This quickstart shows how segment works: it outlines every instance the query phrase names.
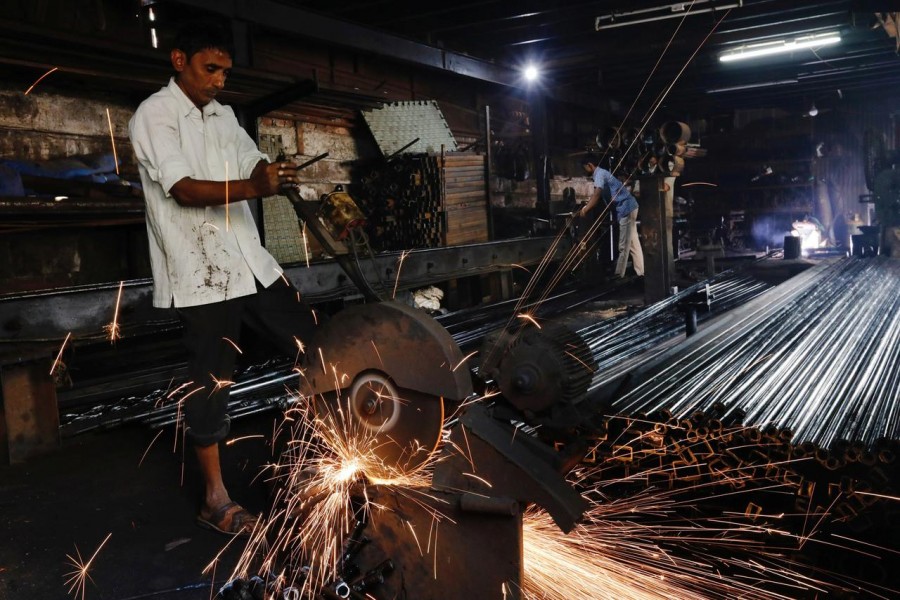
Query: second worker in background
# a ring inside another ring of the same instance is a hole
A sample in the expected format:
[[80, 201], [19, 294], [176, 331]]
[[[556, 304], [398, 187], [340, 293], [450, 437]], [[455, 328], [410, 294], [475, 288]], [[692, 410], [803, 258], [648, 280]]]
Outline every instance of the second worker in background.
[[584, 218], [596, 205], [602, 196], [606, 202], [614, 202], [619, 228], [618, 258], [615, 270], [615, 278], [619, 279], [625, 276], [630, 253], [633, 267], [637, 277], [644, 277], [644, 262], [642, 249], [637, 230], [638, 202], [623, 184], [611, 172], [598, 166], [599, 160], [596, 155], [588, 154], [582, 160], [582, 166], [593, 179], [594, 190], [589, 200], [576, 215]]

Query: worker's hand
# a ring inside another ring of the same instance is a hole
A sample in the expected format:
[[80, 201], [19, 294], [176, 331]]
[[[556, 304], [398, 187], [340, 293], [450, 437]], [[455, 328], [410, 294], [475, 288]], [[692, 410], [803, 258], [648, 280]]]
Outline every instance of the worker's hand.
[[270, 196], [280, 193], [284, 187], [296, 185], [298, 181], [297, 174], [297, 165], [289, 161], [280, 161], [273, 163], [260, 162], [254, 170], [250, 178], [259, 196]]
[[583, 205], [576, 213], [575, 215], [576, 217], [583, 218], [587, 216], [587, 205]]

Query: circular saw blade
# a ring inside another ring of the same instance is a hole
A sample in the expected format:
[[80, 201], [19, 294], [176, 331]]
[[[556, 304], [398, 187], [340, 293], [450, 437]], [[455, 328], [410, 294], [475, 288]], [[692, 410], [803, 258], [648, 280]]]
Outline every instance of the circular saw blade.
[[[348, 442], [346, 447], [358, 447], [362, 453], [370, 451], [379, 459], [373, 464], [367, 464], [366, 471], [369, 478], [392, 479], [400, 475], [409, 475], [424, 466], [433, 455], [441, 439], [444, 416], [444, 402], [442, 398], [421, 392], [396, 387], [390, 379], [379, 373], [365, 373], [357, 377], [352, 386], [340, 392], [340, 407], [344, 414], [345, 422], [338, 433]], [[315, 409], [322, 414], [334, 414], [336, 398], [330, 394], [317, 400]]]

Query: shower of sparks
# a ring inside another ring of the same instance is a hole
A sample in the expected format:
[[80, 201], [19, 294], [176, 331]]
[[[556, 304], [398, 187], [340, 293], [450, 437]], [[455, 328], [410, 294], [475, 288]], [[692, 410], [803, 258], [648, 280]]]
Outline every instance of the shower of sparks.
[[110, 324], [104, 326], [104, 330], [107, 332], [107, 336], [110, 342], [114, 344], [117, 340], [121, 338], [120, 326], [118, 320], [119, 312], [123, 289], [124, 282], [122, 281], [119, 286], [114, 313], [113, 320]]
[[[290, 565], [285, 585], [297, 588], [300, 597], [312, 597], [325, 585], [339, 577], [342, 557], [349, 534], [360, 520], [367, 521], [385, 508], [371, 499], [364, 484], [373, 484], [413, 500], [424, 507], [430, 481], [425, 469], [409, 473], [396, 465], [385, 463], [377, 454], [379, 445], [385, 443], [355, 420], [348, 418], [351, 408], [333, 403], [326, 410], [320, 402], [318, 414], [311, 405], [315, 402], [298, 402], [287, 412], [285, 422], [291, 422], [289, 447], [277, 464], [270, 467], [270, 478], [282, 483], [275, 497], [271, 516], [253, 532], [232, 577], [246, 577], [255, 566], [265, 573], [284, 573], [285, 565]], [[439, 521], [443, 518], [432, 508], [427, 507], [434, 520]]]
[[69, 332], [66, 337], [62, 344], [58, 353], [51, 367], [49, 374], [52, 377], [59, 363], [67, 343], [71, 336], [71, 332]]
[[113, 533], [109, 533], [93, 554], [90, 559], [85, 562], [82, 558], [77, 546], [75, 546], [76, 554], [77, 558], [67, 554], [69, 560], [68, 564], [73, 567], [73, 570], [66, 574], [66, 579], [65, 583], [69, 586], [68, 593], [73, 595], [73, 599], [79, 597], [84, 600], [85, 596], [87, 579], [93, 581], [90, 576], [89, 570], [93, 562]]
[[[860, 548], [865, 542], [828, 539], [821, 528], [825, 520], [833, 520], [833, 506], [797, 510], [795, 514], [763, 509], [762, 499], [797, 495], [804, 487], [780, 475], [761, 475], [762, 470], [778, 472], [802, 461], [761, 458], [736, 466], [716, 465], [710, 444], [723, 445], [722, 454], [765, 450], [767, 443], [754, 428], [709, 422], [701, 437], [690, 420], [606, 417], [623, 428], [602, 442], [611, 452], [592, 451], [598, 458], [578, 465], [568, 478], [590, 506], [572, 533], [563, 534], [545, 511], [532, 506], [524, 516], [523, 588], [520, 593], [524, 600], [567, 600], [573, 598], [607, 598], [611, 600], [699, 600], [728, 597], [756, 600], [785, 600], [796, 597], [868, 588], [866, 582], [850, 581], [807, 566], [791, 554], [809, 543], [848, 548], [863, 556], [876, 556], [877, 547]], [[401, 520], [418, 552], [408, 560], [431, 560], [437, 582], [437, 524], [456, 525], [433, 508], [428, 468], [411, 474], [384, 463], [377, 455], [379, 440], [350, 417], [350, 407], [334, 401], [314, 412], [311, 403], [300, 397], [278, 428], [290, 423], [289, 451], [269, 471], [271, 479], [281, 482], [272, 513], [252, 534], [232, 577], [247, 578], [252, 571], [297, 589], [297, 598], [314, 597], [339, 577], [350, 534], [360, 521], [372, 522], [372, 531], [378, 532], [378, 516], [387, 509], [368, 485], [378, 486], [426, 508], [433, 519], [425, 543], [422, 524]], [[730, 495], [747, 509], [706, 511], [704, 502], [718, 503]], [[464, 430], [462, 443], [452, 448], [472, 463]], [[474, 474], [476, 464], [464, 475], [491, 488], [491, 482]], [[707, 476], [701, 480], [693, 474], [703, 468]], [[890, 597], [879, 587], [873, 597]], [[746, 505], [738, 498], [748, 493]]]
[[227, 160], [226, 160], [224, 165], [225, 169], [225, 215], [226, 231], [230, 230], [229, 229], [229, 164]]
[[[585, 521], [569, 534], [562, 533], [545, 511], [531, 510], [525, 514], [523, 526], [524, 597], [530, 600], [565, 600], [573, 598], [605, 598], [618, 600], [679, 599], [695, 599], [720, 597], [769, 598], [787, 598], [780, 595], [770, 595], [754, 590], [754, 586], [719, 577], [713, 569], [694, 560], [685, 560], [669, 554], [652, 540], [653, 532], [645, 527], [615, 518], [628, 516], [633, 508], [629, 506], [613, 508], [595, 505]], [[622, 508], [626, 510], [621, 516], [614, 513]]]
[[58, 70], [58, 67], [53, 67], [38, 78], [24, 93], [24, 95], [28, 95], [43, 79], [52, 73]]
[[119, 161], [118, 161], [113, 127], [110, 112], [108, 106], [106, 109], [106, 113], [110, 135], [111, 142], [114, 159], [116, 174], [119, 175]]
[[[524, 597], [528, 600], [564, 600], [572, 598], [603, 598], [612, 600], [687, 599], [697, 600], [730, 597], [764, 600], [786, 600], [795, 596], [792, 591], [823, 591], [832, 587], [793, 569], [790, 559], [781, 559], [759, 540], [759, 536], [768, 535], [791, 537], [789, 533], [772, 526], [758, 527], [742, 522], [739, 514], [728, 518], [679, 518], [677, 492], [646, 489], [627, 498], [594, 502], [574, 530], [565, 535], [544, 510], [533, 508], [526, 512], [523, 525]], [[777, 586], [787, 587], [788, 591], [778, 591]]]
[[398, 287], [402, 268], [405, 257], [409, 254], [409, 250], [402, 251], [398, 260], [398, 264], [392, 296], [392, 299], [396, 297], [396, 294]]

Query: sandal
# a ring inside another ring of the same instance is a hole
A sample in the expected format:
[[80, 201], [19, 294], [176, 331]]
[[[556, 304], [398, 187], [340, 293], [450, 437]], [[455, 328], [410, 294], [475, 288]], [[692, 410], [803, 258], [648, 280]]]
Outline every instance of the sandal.
[[202, 513], [196, 517], [196, 524], [202, 528], [233, 536], [242, 535], [249, 535], [257, 523], [259, 519], [234, 501], [225, 504], [206, 517]]

